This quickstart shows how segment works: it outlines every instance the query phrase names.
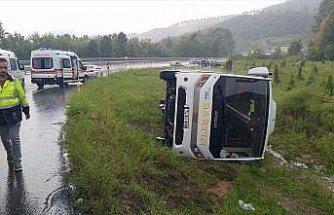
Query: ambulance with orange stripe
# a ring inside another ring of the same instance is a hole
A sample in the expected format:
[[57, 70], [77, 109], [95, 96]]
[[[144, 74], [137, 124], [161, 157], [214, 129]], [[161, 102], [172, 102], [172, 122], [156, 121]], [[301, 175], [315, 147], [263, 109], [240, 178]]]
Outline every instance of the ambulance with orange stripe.
[[37, 84], [39, 89], [43, 89], [45, 85], [58, 85], [61, 87], [67, 86], [70, 82], [71, 83], [85, 82], [88, 78], [87, 72], [85, 67], [76, 53], [70, 51], [66, 51], [45, 49], [40, 49], [31, 51], [31, 83]]

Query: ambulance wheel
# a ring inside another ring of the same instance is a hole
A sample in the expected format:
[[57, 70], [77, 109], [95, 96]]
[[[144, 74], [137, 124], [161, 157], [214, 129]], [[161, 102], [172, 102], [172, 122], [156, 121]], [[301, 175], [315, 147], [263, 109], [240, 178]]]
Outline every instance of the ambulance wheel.
[[42, 83], [38, 83], [37, 86], [38, 86], [38, 90], [43, 89], [44, 89], [44, 84]]

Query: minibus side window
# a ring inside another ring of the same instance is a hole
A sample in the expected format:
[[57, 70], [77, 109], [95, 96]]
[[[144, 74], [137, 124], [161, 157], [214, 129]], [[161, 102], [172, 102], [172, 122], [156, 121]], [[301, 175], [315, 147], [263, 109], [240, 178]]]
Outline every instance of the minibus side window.
[[63, 58], [62, 60], [62, 64], [63, 68], [71, 68], [71, 66], [70, 59]]

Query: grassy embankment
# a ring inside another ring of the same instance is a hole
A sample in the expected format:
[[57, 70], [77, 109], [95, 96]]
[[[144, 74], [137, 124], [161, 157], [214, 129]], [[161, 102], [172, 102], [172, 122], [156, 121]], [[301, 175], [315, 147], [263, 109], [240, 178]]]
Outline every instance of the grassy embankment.
[[[278, 104], [276, 131], [269, 143], [289, 160], [300, 160], [310, 165], [321, 165], [323, 171], [317, 172], [312, 166], [306, 170], [279, 165], [275, 158], [266, 153], [265, 160], [250, 165], [228, 164], [221, 162], [201, 161], [180, 157], [167, 148], [163, 147], [155, 142], [155, 137], [162, 135], [162, 115], [157, 106], [159, 99], [164, 97], [165, 83], [159, 79], [159, 69], [134, 70], [95, 80], [88, 83], [81, 92], [71, 99], [67, 122], [64, 129], [66, 133], [63, 144], [68, 149], [72, 170], [67, 177], [68, 181], [73, 182], [78, 188], [77, 198], [83, 198], [83, 202], [77, 204], [78, 209], [88, 214], [245, 214], [238, 204], [238, 199], [252, 203], [256, 210], [253, 214], [334, 214], [334, 196], [319, 179], [319, 175], [324, 174], [333, 175], [334, 170], [333, 99], [325, 95], [322, 85], [333, 67], [333, 63], [317, 64], [319, 71], [314, 82], [306, 87], [305, 80], [295, 80], [296, 86], [290, 91], [286, 90], [291, 74], [297, 70], [297, 66], [288, 61], [287, 65], [280, 63], [281, 83], [274, 86], [274, 96]], [[235, 61], [235, 70], [245, 71], [251, 62]], [[305, 79], [312, 67], [312, 63], [306, 63], [304, 74]]]

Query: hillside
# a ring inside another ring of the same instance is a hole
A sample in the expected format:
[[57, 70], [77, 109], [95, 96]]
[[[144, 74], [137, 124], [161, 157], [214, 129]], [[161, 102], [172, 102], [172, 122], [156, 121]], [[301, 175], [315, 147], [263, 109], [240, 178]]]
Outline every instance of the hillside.
[[[139, 38], [139, 39], [150, 38], [154, 41], [158, 41], [164, 38], [169, 37], [179, 36], [185, 33], [191, 32], [199, 30], [207, 31], [211, 28], [227, 28], [232, 32], [236, 46], [236, 51], [245, 51], [250, 49], [254, 46], [266, 43], [264, 48], [268, 49], [277, 45], [285, 46], [295, 39], [306, 39], [311, 37], [311, 27], [313, 23], [315, 14], [320, 4], [321, 0], [289, 0], [283, 3], [265, 8], [262, 10], [255, 13], [253, 12], [246, 12], [240, 15], [230, 16], [223, 16], [204, 19], [192, 20], [174, 24], [166, 28], [153, 29], [152, 30], [135, 36]], [[281, 38], [285, 41], [281, 44]]]
[[150, 38], [155, 42], [159, 41], [167, 37], [172, 37], [179, 36], [185, 33], [192, 32], [207, 28], [208, 26], [212, 26], [229, 19], [234, 16], [221, 16], [217, 17], [213, 17], [200, 19], [192, 20], [185, 21], [173, 24], [165, 28], [157, 28], [141, 34], [130, 34], [129, 37], [136, 37], [140, 39]]
[[[274, 45], [270, 43], [272, 37], [276, 37], [276, 43], [278, 38], [290, 38], [288, 42], [292, 41], [295, 39], [306, 39], [311, 37], [311, 27], [313, 23], [315, 14], [321, 1], [322, 0], [308, 0], [304, 1], [298, 0], [292, 0], [284, 3], [266, 8], [256, 14], [246, 14], [237, 16], [213, 26], [211, 28], [221, 27], [230, 29], [236, 42], [236, 50], [239, 51], [254, 48], [254, 46], [264, 45], [265, 42], [267, 46], [261, 48], [267, 48], [274, 47]], [[286, 42], [279, 45], [285, 46]]]
[[261, 13], [254, 15], [244, 15], [238, 16], [232, 19], [222, 23], [213, 26], [213, 28], [220, 27], [230, 29], [236, 42], [236, 49], [237, 51], [246, 49], [253, 42], [257, 40], [263, 40], [268, 37], [285, 37], [289, 35], [296, 35], [290, 39], [300, 38], [302, 34], [307, 33], [308, 29], [311, 25], [313, 20], [313, 13], [308, 12], [304, 11], [295, 11], [291, 10], [289, 11], [284, 11], [273, 13], [266, 12], [262, 11]]

